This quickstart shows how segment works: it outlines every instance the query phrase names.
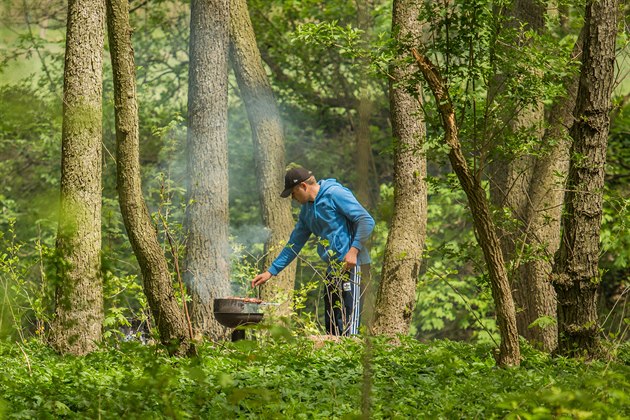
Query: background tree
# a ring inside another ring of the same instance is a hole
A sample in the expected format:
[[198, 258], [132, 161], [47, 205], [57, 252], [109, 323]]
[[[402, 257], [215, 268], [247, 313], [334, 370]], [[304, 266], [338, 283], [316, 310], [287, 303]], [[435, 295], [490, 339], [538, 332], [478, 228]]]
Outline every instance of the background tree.
[[562, 223], [563, 227], [560, 246], [555, 261], [552, 280], [558, 296], [559, 351], [564, 354], [584, 354], [592, 358], [600, 353], [597, 298], [601, 280], [599, 269], [600, 233], [602, 213], [602, 203], [608, 134], [610, 126], [611, 98], [614, 79], [615, 46], [617, 31], [618, 2], [614, 0], [588, 1], [586, 7], [583, 51], [576, 107], [574, 113], [575, 120], [570, 132], [573, 142], [570, 154], [570, 164]]
[[[518, 97], [511, 101], [504, 101], [503, 90], [509, 88], [510, 68], [497, 65], [488, 95], [491, 101], [502, 102], [498, 126], [492, 131], [497, 134], [491, 148], [500, 151], [494, 153], [490, 162], [490, 192], [493, 205], [507, 210], [514, 223], [507, 221], [500, 223], [502, 250], [509, 268], [508, 273], [517, 310], [517, 323], [519, 334], [549, 350], [555, 348], [556, 329], [554, 322], [547, 322], [543, 328], [531, 324], [540, 317], [555, 318], [555, 293], [548, 279], [550, 269], [539, 271], [528, 269], [521, 242], [530, 235], [530, 227], [523, 218], [531, 201], [527, 193], [532, 182], [554, 183], [554, 173], [546, 173], [551, 179], [545, 180], [534, 174], [535, 156], [528, 148], [510, 147], [510, 142], [541, 144], [544, 128], [544, 109], [542, 98]], [[544, 30], [545, 7], [536, 1], [522, 0], [497, 9], [498, 15], [495, 31], [513, 31], [513, 43], [499, 48], [518, 49], [536, 41]], [[557, 249], [559, 225], [559, 210], [562, 200], [562, 194], [553, 194], [545, 202], [554, 214], [546, 213], [549, 217], [547, 225], [549, 232], [539, 228], [537, 233], [539, 242], [524, 240], [533, 244], [534, 248], [551, 248], [551, 254]], [[560, 173], [564, 172], [567, 159], [558, 159], [557, 168]], [[539, 253], [533, 260], [550, 261], [544, 254]], [[530, 72], [540, 71], [531, 67]], [[538, 153], [547, 153], [539, 148]], [[566, 147], [567, 142], [559, 142]]]
[[[282, 121], [261, 59], [250, 17], [245, 0], [230, 0], [230, 54], [241, 97], [246, 107], [252, 132], [256, 177], [258, 181], [259, 199], [264, 223], [269, 233], [269, 237], [265, 244], [265, 256], [264, 266], [268, 267], [282, 249], [292, 230], [293, 224], [290, 201], [280, 197], [278, 193], [284, 189], [283, 184], [285, 169], [284, 137]], [[281, 298], [284, 303], [278, 315], [288, 315], [290, 311], [295, 279], [295, 264], [288, 267], [271, 283], [264, 287], [263, 296], [267, 301], [277, 301]]]
[[[129, 24], [129, 6], [127, 0], [107, 0], [107, 22], [114, 81], [114, 89], [117, 147], [116, 151], [117, 169], [117, 184], [121, 210], [129, 238], [142, 272], [144, 289], [163, 344], [168, 347], [169, 353], [183, 355], [194, 351], [191, 334], [174, 292], [170, 272], [149, 213], [143, 197], [140, 172], [138, 107], [136, 98], [135, 63], [131, 41], [131, 28]], [[185, 306], [185, 296], [179, 296]]]
[[[358, 200], [368, 209], [373, 209], [374, 201], [370, 186], [370, 178], [371, 166], [373, 162], [372, 155], [370, 126], [374, 105], [373, 93], [370, 81], [370, 62], [366, 59], [359, 60], [357, 72], [359, 78], [356, 95], [357, 99], [355, 128], [356, 144], [355, 164], [356, 170], [356, 185], [354, 192]], [[356, 0], [357, 16], [356, 26], [361, 32], [361, 39], [363, 46], [367, 49], [373, 36], [374, 24], [374, 0]], [[368, 273], [370, 269], [361, 271]]]
[[[570, 141], [567, 128], [571, 125], [577, 92], [579, 73], [570, 70], [563, 83], [566, 92], [557, 98], [549, 111], [547, 123], [541, 143], [543, 149], [533, 162], [533, 174], [527, 187], [527, 198], [524, 208], [524, 215], [520, 216], [525, 233], [523, 241], [529, 248], [533, 256], [527, 259], [516, 271], [515, 279], [518, 283], [512, 288], [517, 306], [517, 324], [520, 334], [534, 344], [547, 351], [553, 351], [557, 346], [556, 295], [550, 280], [553, 259], [551, 258], [559, 246], [561, 213], [564, 196], [564, 184], [568, 167]], [[573, 61], [581, 55], [582, 42], [580, 37], [576, 43], [571, 56]], [[537, 322], [545, 318], [546, 322]]]
[[502, 366], [514, 366], [520, 364], [520, 351], [513, 299], [509, 286], [503, 255], [495, 226], [490, 213], [486, 192], [479, 179], [474, 177], [468, 167], [466, 159], [462, 153], [458, 135], [458, 129], [456, 117], [448, 89], [436, 68], [428, 59], [414, 49], [414, 56], [433, 94], [442, 119], [445, 133], [444, 140], [449, 147], [449, 159], [463, 189], [467, 196], [480, 246], [482, 248], [489, 275], [493, 298], [497, 312], [497, 321], [501, 337], [500, 349], [497, 358], [497, 363]]
[[192, 320], [196, 330], [214, 339], [222, 337], [226, 329], [213, 319], [213, 298], [229, 296], [230, 292], [230, 247], [228, 239], [229, 219], [227, 125], [227, 87], [229, 35], [229, 0], [206, 1], [193, 0], [191, 4], [189, 85], [188, 100], [187, 180], [188, 186], [186, 224], [187, 240], [186, 263], [186, 277], [192, 296]]
[[391, 336], [408, 333], [416, 300], [416, 288], [419, 277], [426, 230], [427, 203], [426, 174], [426, 158], [422, 149], [426, 133], [422, 109], [421, 86], [414, 77], [417, 71], [409, 54], [410, 49], [422, 41], [422, 24], [417, 17], [417, 0], [395, 0], [393, 4], [392, 25], [392, 36], [396, 41], [396, 59], [391, 68], [390, 97], [394, 152], [394, 211], [387, 241], [375, 311], [374, 332]]
[[103, 307], [103, 291], [100, 262], [101, 242], [101, 210], [102, 72], [105, 6], [103, 1], [71, 0], [68, 4], [64, 78], [61, 182], [61, 203], [56, 247], [59, 256], [55, 306], [55, 317], [50, 336], [51, 345], [59, 352], [81, 355], [94, 350], [102, 335]]

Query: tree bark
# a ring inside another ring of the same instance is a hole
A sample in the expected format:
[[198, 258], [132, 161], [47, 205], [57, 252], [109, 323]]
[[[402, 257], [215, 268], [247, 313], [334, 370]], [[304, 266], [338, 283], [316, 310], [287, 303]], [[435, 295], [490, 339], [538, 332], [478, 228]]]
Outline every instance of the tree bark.
[[187, 156], [188, 172], [188, 206], [186, 218], [187, 237], [186, 279], [192, 295], [192, 319], [196, 332], [217, 340], [225, 337], [226, 329], [213, 318], [213, 299], [228, 296], [230, 292], [230, 248], [228, 236], [229, 220], [227, 125], [227, 91], [229, 24], [229, 0], [191, 0], [191, 10]]
[[489, 204], [486, 198], [486, 192], [479, 180], [471, 174], [462, 152], [458, 137], [458, 128], [456, 122], [455, 113], [446, 86], [432, 63], [424, 56], [412, 49], [416, 61], [434, 95], [442, 121], [445, 132], [445, 141], [450, 148], [449, 159], [463, 189], [467, 196], [479, 245], [482, 249], [489, 274], [493, 298], [497, 314], [497, 322], [501, 338], [501, 342], [499, 352], [496, 359], [499, 366], [515, 366], [520, 364], [520, 349], [516, 324], [515, 308], [505, 267], [504, 259], [499, 239], [489, 211]]
[[[556, 294], [550, 279], [554, 255], [560, 245], [560, 223], [566, 176], [568, 171], [570, 142], [567, 128], [572, 124], [577, 92], [579, 73], [568, 75], [564, 82], [566, 93], [556, 101], [549, 112], [548, 127], [545, 131], [541, 144], [549, 150], [535, 160], [533, 173], [536, 175], [530, 181], [527, 195], [529, 199], [526, 204], [522, 218], [525, 231], [525, 242], [535, 251], [535, 258], [519, 267], [517, 275], [519, 282], [513, 288], [515, 302], [522, 310], [517, 312], [517, 324], [520, 334], [533, 344], [548, 352], [554, 351], [557, 346], [557, 323], [541, 326], [531, 324], [543, 315], [556, 321]], [[579, 57], [582, 50], [582, 39], [580, 35], [572, 53], [572, 57]]]
[[58, 270], [59, 282], [56, 288], [55, 313], [49, 342], [58, 352], [80, 355], [93, 351], [102, 337], [103, 305], [103, 290], [100, 259], [101, 243], [102, 109], [102, 55], [104, 39], [105, 5], [103, 1], [70, 0], [68, 6], [64, 76], [60, 215], [56, 246], [59, 256], [63, 259]]
[[422, 27], [415, 14], [417, 0], [395, 0], [393, 4], [392, 33], [399, 45], [396, 64], [391, 69], [392, 79], [390, 83], [390, 103], [394, 142], [394, 212], [386, 247], [374, 318], [374, 333], [392, 336], [399, 334], [408, 334], [414, 307], [416, 303], [416, 289], [424, 246], [426, 231], [427, 205], [426, 172], [426, 158], [421, 149], [426, 135], [426, 130], [421, 107], [420, 86], [413, 86], [413, 93], [409, 87], [412, 82], [416, 67], [405, 61], [410, 47], [421, 41]]
[[[532, 322], [543, 316], [555, 319], [555, 292], [544, 272], [546, 268], [549, 273], [551, 265], [549, 259], [539, 253], [532, 262], [521, 262], [524, 241], [539, 249], [544, 244], [531, 244], [531, 221], [525, 219], [524, 215], [532, 204], [529, 200], [528, 191], [534, 183], [551, 183], [555, 181], [553, 173], [546, 173], [551, 179], [542, 179], [535, 169], [537, 159], [529, 154], [515, 156], [513, 160], [500, 162], [497, 166], [498, 170], [492, 180], [491, 196], [495, 205], [509, 207], [512, 217], [519, 221], [519, 228], [501, 233], [503, 253], [511, 268], [509, 274], [514, 301], [517, 309], [516, 316], [518, 333], [535, 345], [550, 352], [556, 347], [556, 323], [544, 323], [545, 328], [531, 326]], [[543, 137], [544, 105], [540, 102], [524, 107], [519, 103], [509, 108], [513, 115], [506, 115], [504, 119], [510, 133], [526, 132], [540, 143]], [[534, 0], [518, 0], [512, 5], [510, 27], [531, 30], [541, 33], [544, 29], [544, 6]], [[554, 250], [558, 248], [557, 231], [551, 230], [559, 227], [559, 223], [549, 223], [538, 227], [539, 239], [545, 238], [556, 241], [548, 245]], [[556, 194], [545, 197], [550, 200], [553, 196], [558, 201], [549, 203], [549, 208], [560, 208], [563, 197]], [[519, 40], [518, 44], [510, 47], [517, 48], [523, 43]]]
[[[373, 110], [373, 104], [370, 96], [368, 60], [364, 59], [360, 61], [360, 67], [359, 71], [360, 79], [357, 96], [358, 103], [356, 108], [357, 114], [357, 120], [355, 132], [356, 146], [356, 158], [355, 162], [356, 170], [356, 178], [355, 191], [357, 199], [363, 206], [369, 209], [373, 207], [370, 191], [370, 175], [371, 151], [370, 122]], [[357, 26], [362, 32], [362, 41], [365, 47], [368, 48], [373, 25], [372, 11], [374, 6], [372, 0], [359, 0], [356, 2], [357, 8]]]
[[107, 0], [107, 18], [110, 49], [114, 79], [114, 92], [117, 147], [116, 151], [117, 169], [117, 186], [122, 216], [131, 244], [140, 267], [143, 279], [143, 287], [160, 335], [161, 344], [166, 345], [170, 354], [182, 355], [194, 352], [189, 331], [182, 311], [177, 302], [168, 265], [158, 240], [156, 228], [152, 221], [142, 194], [139, 152], [139, 125], [136, 92], [134, 52], [131, 43], [131, 29], [129, 23], [129, 5], [127, 0]]
[[[281, 119], [271, 87], [263, 66], [254, 31], [245, 0], [230, 0], [230, 56], [242, 98], [245, 104], [253, 136], [255, 167], [259, 190], [259, 199], [264, 223], [269, 232], [269, 237], [265, 244], [265, 259], [264, 266], [268, 267], [281, 251], [293, 228], [293, 220], [290, 200], [281, 198], [280, 193], [283, 189], [285, 166], [284, 133]], [[295, 279], [296, 266], [293, 264], [283, 270], [273, 282], [268, 283], [263, 289], [263, 299], [270, 301], [279, 301], [284, 302], [274, 314], [288, 316], [292, 311], [291, 305]]]
[[[561, 188], [552, 189], [559, 182], [553, 171], [535, 172], [552, 159], [557, 159], [553, 168], [566, 173], [567, 160], [561, 158], [568, 153], [568, 143], [561, 141], [547, 155], [538, 159], [528, 154], [505, 156], [491, 163], [490, 193], [493, 206], [509, 208], [512, 218], [518, 221], [518, 227], [511, 229], [501, 229], [500, 235], [503, 254], [510, 267], [508, 274], [517, 311], [516, 319], [519, 333], [532, 343], [545, 350], [552, 351], [556, 345], [557, 328], [555, 323], [540, 323], [538, 327], [530, 325], [542, 316], [555, 319], [555, 292], [549, 281], [551, 263], [547, 251], [556, 252], [559, 239], [559, 212], [562, 202]], [[543, 138], [544, 106], [540, 102], [525, 106], [520, 103], [505, 104], [500, 130], [512, 135], [520, 132], [536, 138], [539, 144], [547, 144]], [[533, 30], [539, 33], [544, 30], [544, 6], [533, 0], [516, 0], [508, 10], [509, 18], [507, 26], [515, 30]], [[537, 199], [545, 201], [546, 209], [545, 214], [549, 219], [542, 219], [542, 214], [534, 212], [532, 207], [540, 211], [542, 203], [532, 201], [529, 195], [531, 188], [542, 189], [550, 194]], [[498, 73], [491, 88], [493, 97], [499, 94], [506, 76]], [[528, 261], [522, 262], [525, 244], [535, 250], [535, 256]], [[511, 45], [506, 48], [518, 48], [525, 40], [516, 45]], [[538, 219], [527, 219], [538, 214]]]
[[595, 358], [600, 352], [597, 298], [601, 278], [598, 268], [600, 234], [607, 140], [610, 125], [611, 97], [614, 80], [615, 45], [617, 29], [617, 0], [588, 1], [586, 8], [582, 62], [573, 124], [570, 133], [573, 143], [570, 155], [570, 163], [562, 224], [563, 228], [559, 250], [556, 254], [552, 280], [557, 293], [558, 303], [558, 352], [567, 355], [584, 355]]

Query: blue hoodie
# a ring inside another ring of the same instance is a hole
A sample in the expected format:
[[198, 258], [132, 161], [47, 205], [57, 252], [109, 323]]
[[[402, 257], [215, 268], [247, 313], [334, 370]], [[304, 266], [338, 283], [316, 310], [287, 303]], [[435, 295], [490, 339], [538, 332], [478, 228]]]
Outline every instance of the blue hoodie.
[[275, 276], [293, 261], [311, 235], [314, 234], [321, 239], [318, 243], [318, 253], [322, 260], [328, 263], [332, 260], [341, 262], [351, 247], [356, 247], [359, 251], [357, 265], [370, 263], [369, 253], [365, 244], [374, 227], [374, 220], [355, 198], [351, 191], [343, 186], [334, 179], [325, 179], [318, 182], [320, 189], [314, 201], [303, 204], [295, 227], [285, 247], [274, 261], [268, 271]]

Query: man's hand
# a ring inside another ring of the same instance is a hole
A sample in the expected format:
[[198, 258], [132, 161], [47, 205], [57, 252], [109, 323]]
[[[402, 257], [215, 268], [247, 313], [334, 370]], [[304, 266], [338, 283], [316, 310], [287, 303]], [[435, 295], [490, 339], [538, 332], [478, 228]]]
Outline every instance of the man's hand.
[[353, 269], [356, 266], [358, 257], [359, 250], [352, 246], [344, 258], [344, 270], [349, 271]]
[[272, 276], [272, 274], [268, 271], [266, 271], [256, 276], [252, 281], [252, 288], [263, 284], [269, 280]]

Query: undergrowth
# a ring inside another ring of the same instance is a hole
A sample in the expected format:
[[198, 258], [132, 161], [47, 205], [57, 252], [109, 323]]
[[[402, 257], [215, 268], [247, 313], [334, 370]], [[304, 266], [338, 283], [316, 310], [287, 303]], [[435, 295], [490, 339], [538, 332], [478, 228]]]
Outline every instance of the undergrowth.
[[[200, 418], [217, 419], [240, 418], [300, 418], [360, 418], [363, 343], [356, 338], [318, 346], [307, 340], [286, 338], [201, 345], [199, 357], [190, 359], [168, 357], [154, 347], [133, 343], [125, 343], [82, 357], [59, 356], [36, 340], [23, 344], [0, 342], [0, 418]], [[521, 368], [496, 369], [490, 347], [447, 341], [436, 341], [426, 344], [405, 338], [400, 346], [392, 346], [381, 340], [374, 341], [371, 418], [512, 418], [516, 419], [571, 418], [630, 418], [630, 347], [623, 348], [617, 362], [596, 362], [588, 364], [571, 359], [553, 358], [526, 347]]]

